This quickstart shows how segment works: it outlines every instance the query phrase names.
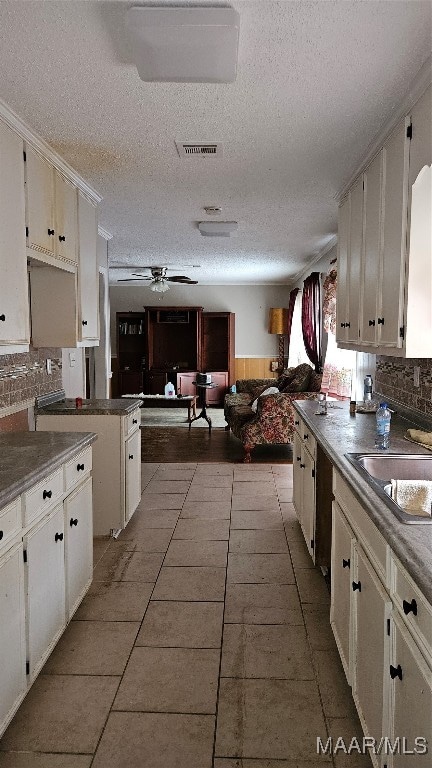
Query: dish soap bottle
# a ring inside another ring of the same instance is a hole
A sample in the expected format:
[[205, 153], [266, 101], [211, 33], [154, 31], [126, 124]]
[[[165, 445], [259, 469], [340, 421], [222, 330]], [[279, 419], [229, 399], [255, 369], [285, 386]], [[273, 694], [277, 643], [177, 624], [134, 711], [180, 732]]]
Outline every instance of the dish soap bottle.
[[386, 449], [389, 447], [390, 429], [391, 413], [386, 402], [382, 402], [376, 412], [376, 428], [375, 447], [379, 449]]
[[166, 398], [167, 397], [174, 397], [175, 395], [175, 390], [174, 385], [170, 382], [168, 382], [165, 386], [164, 393]]

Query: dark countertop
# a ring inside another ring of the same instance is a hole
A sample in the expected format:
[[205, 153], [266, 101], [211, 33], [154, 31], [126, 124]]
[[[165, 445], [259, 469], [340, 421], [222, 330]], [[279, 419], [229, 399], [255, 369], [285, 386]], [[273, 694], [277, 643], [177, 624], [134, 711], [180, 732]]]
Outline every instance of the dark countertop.
[[[377, 453], [374, 444], [376, 421], [375, 414], [359, 414], [349, 416], [349, 402], [337, 402], [338, 409], [329, 408], [327, 417], [316, 415], [317, 403], [313, 401], [294, 401], [294, 407], [316, 438], [334, 466], [345, 480], [378, 529], [427, 599], [432, 605], [432, 524], [406, 524], [399, 522], [374, 490], [343, 454], [348, 453]], [[416, 426], [413, 417], [412, 421], [397, 415], [392, 415], [389, 453], [432, 455], [430, 451], [402, 438], [408, 428]], [[432, 432], [432, 423], [429, 428]]]
[[63, 463], [92, 443], [97, 439], [97, 435], [90, 432], [77, 433], [61, 432], [12, 432], [0, 434], [0, 509], [5, 506], [46, 476], [54, 471]]
[[83, 400], [82, 407], [76, 409], [75, 399], [66, 399], [52, 404], [42, 408], [37, 409], [36, 415], [77, 415], [81, 416], [85, 414], [90, 415], [126, 415], [132, 412], [141, 405], [141, 399], [122, 399], [91, 399]]

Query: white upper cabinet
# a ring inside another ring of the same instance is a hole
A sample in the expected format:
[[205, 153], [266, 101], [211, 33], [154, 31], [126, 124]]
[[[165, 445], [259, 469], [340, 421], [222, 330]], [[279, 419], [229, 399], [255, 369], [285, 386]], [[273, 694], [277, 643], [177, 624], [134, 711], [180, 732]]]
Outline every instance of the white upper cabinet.
[[[430, 357], [432, 353], [432, 312], [431, 189], [432, 185], [430, 167], [432, 161], [431, 90], [430, 86], [410, 112], [396, 127], [365, 171], [357, 180], [340, 206], [338, 269], [338, 343], [344, 347], [384, 354], [409, 357]], [[355, 324], [357, 315], [360, 319], [357, 339], [355, 333]]]
[[77, 264], [77, 237], [78, 229], [77, 206], [77, 188], [63, 177], [58, 171], [54, 171], [55, 185], [55, 239], [56, 255], [60, 258]]
[[97, 207], [79, 192], [78, 197], [79, 243], [79, 261], [78, 280], [79, 302], [79, 314], [78, 323], [80, 340], [95, 343], [99, 338], [99, 277], [97, 261], [97, 238], [98, 234], [97, 217]]
[[21, 138], [0, 121], [0, 270], [1, 274], [0, 287], [0, 354], [5, 354], [11, 351], [27, 351], [30, 337], [27, 269], [26, 260], [24, 173], [23, 142]]
[[25, 154], [26, 158], [25, 166], [26, 172], [26, 210], [27, 246], [35, 257], [53, 259], [55, 254], [54, 191], [54, 184], [53, 167], [45, 158], [27, 145]]

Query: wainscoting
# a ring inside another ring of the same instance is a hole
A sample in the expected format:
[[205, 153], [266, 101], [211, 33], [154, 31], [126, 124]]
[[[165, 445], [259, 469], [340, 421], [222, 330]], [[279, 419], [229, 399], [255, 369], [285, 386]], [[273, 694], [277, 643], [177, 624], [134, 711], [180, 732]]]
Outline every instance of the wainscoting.
[[236, 357], [235, 362], [235, 379], [270, 378], [277, 378], [277, 372], [272, 372], [270, 368], [272, 362], [276, 360], [276, 357], [266, 358], [258, 358]]

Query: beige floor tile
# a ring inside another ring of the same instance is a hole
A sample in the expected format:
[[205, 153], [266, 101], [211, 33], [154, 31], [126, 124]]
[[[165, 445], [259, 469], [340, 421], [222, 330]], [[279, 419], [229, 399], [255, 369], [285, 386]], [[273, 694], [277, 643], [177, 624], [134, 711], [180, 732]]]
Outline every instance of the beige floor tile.
[[219, 602], [191, 602], [151, 601], [147, 609], [146, 614], [136, 641], [136, 646], [171, 647], [198, 648], [220, 648], [221, 644], [223, 615], [223, 604]]
[[191, 489], [206, 487], [211, 488], [232, 488], [232, 479], [231, 475], [220, 475], [204, 474], [196, 474], [191, 484]]
[[74, 619], [94, 621], [125, 621], [140, 622], [144, 616], [154, 585], [134, 582], [115, 582], [111, 583], [93, 583], [75, 615]]
[[177, 540], [171, 542], [164, 561], [164, 566], [204, 566], [225, 567], [227, 564], [227, 558], [228, 542], [222, 541], [202, 541], [198, 542], [181, 540]]
[[[357, 738], [360, 745], [362, 744], [363, 732], [357, 714], [353, 714], [353, 716], [345, 718], [332, 718], [328, 719], [328, 724], [329, 734], [336, 743], [337, 738], [342, 738], [347, 747], [353, 738]], [[345, 754], [341, 751], [334, 756], [335, 768], [372, 768], [372, 762], [371, 757], [367, 754], [363, 755], [357, 754], [353, 751], [350, 755]]]
[[44, 667], [45, 674], [101, 675], [121, 675], [125, 668], [137, 634], [140, 626], [139, 622], [108, 622], [86, 621], [72, 621], [59, 641]]
[[119, 712], [114, 712], [110, 715], [94, 760], [91, 768], [211, 768], [214, 730], [214, 716], [206, 715], [185, 715]]
[[4, 753], [0, 752], [0, 768], [90, 768], [92, 759], [92, 755], [53, 754], [30, 752], [8, 752]]
[[95, 567], [112, 542], [112, 539], [107, 536], [105, 537], [95, 537], [93, 540], [93, 566]]
[[119, 681], [119, 677], [112, 677], [47, 675], [41, 674], [35, 682], [2, 738], [1, 750], [13, 750], [70, 753], [92, 753], [96, 748], [117, 689]]
[[110, 548], [101, 559], [98, 565], [94, 570], [94, 581], [99, 582], [117, 581], [138, 582], [155, 582], [164, 558], [164, 553], [150, 553], [138, 551], [134, 552], [128, 551], [121, 551], [117, 548]]
[[293, 477], [292, 473], [286, 476], [278, 475], [274, 475], [274, 481], [277, 489], [282, 489], [293, 488]]
[[133, 517], [137, 516], [136, 520], [132, 519], [128, 524], [126, 528], [119, 537], [119, 541], [128, 536], [129, 538], [134, 537], [143, 538], [143, 531], [156, 528], [160, 529], [164, 528], [172, 531], [176, 524], [180, 514], [180, 509], [176, 510], [164, 510], [138, 510]]
[[280, 488], [277, 493], [279, 500], [279, 502], [284, 503], [292, 502], [293, 496], [293, 491], [292, 487], [290, 488]]
[[306, 632], [303, 626], [265, 626], [238, 624], [226, 624], [224, 628], [221, 676], [239, 678], [267, 678], [309, 680], [314, 679], [314, 670], [307, 640]]
[[284, 522], [294, 522], [298, 521], [298, 520], [294, 505], [292, 502], [281, 502], [280, 507], [282, 515]]
[[189, 490], [186, 498], [187, 502], [194, 501], [202, 502], [207, 501], [213, 501], [217, 502], [224, 501], [231, 501], [231, 496], [232, 494], [231, 487], [221, 488], [195, 486]]
[[241, 511], [233, 510], [231, 513], [231, 530], [278, 530], [283, 531], [283, 524], [281, 516], [278, 510], [271, 510], [265, 509], [263, 510]]
[[233, 484], [233, 497], [243, 496], [262, 497], [276, 497], [276, 490], [274, 482], [257, 482], [253, 481], [247, 482], [235, 480]]
[[144, 493], [138, 506], [137, 511], [142, 510], [148, 510], [152, 509], [157, 510], [165, 510], [163, 511], [181, 509], [185, 497], [184, 493], [180, 494], [154, 493], [152, 494], [148, 493]]
[[341, 717], [354, 716], [355, 712], [355, 706], [352, 697], [351, 689], [348, 684], [343, 669], [337, 650], [335, 648], [332, 650], [313, 650], [313, 659], [316, 670], [316, 674], [323, 705], [324, 713], [327, 718], [336, 718]]
[[229, 520], [204, 520], [196, 519], [179, 519], [173, 534], [173, 540], [179, 540], [184, 539], [200, 541], [205, 540], [228, 540], [229, 536]]
[[241, 511], [252, 511], [256, 510], [260, 511], [264, 510], [270, 512], [280, 513], [278, 501], [276, 495], [256, 496], [236, 495], [232, 500], [232, 510]]
[[303, 604], [303, 613], [309, 642], [312, 648], [318, 650], [335, 650], [335, 641], [330, 624], [330, 608], [329, 604], [322, 605], [318, 604]]
[[230, 501], [191, 501], [187, 499], [180, 514], [180, 518], [199, 519], [216, 519], [229, 520], [231, 505]]
[[[129, 532], [128, 527], [121, 533], [126, 534], [119, 539], [111, 541], [110, 549], [120, 548], [124, 551], [156, 552], [165, 553], [168, 548], [172, 535], [172, 528], [166, 528], [159, 529], [153, 528], [147, 528], [136, 531], [135, 536], [129, 540], [126, 536]], [[129, 534], [133, 537], [133, 532]]]
[[254, 758], [290, 759], [293, 761], [297, 758], [307, 760], [316, 758], [316, 734], [325, 733], [325, 726], [317, 687], [315, 681], [279, 680], [244, 680], [222, 679], [220, 687], [216, 747], [216, 756], [240, 756]]
[[135, 647], [131, 655], [114, 702], [113, 710], [207, 714], [214, 714], [216, 707], [220, 653], [217, 649], [168, 648]]
[[203, 567], [163, 567], [161, 571], [152, 596], [154, 600], [195, 601], [223, 601], [225, 584], [225, 568]]
[[188, 492], [190, 485], [190, 481], [180, 480], [158, 480], [153, 478], [147, 487], [143, 495], [143, 502], [148, 494], [185, 494]]
[[274, 475], [288, 476], [293, 474], [293, 465], [291, 460], [291, 463], [288, 463], [272, 465], [271, 468]]
[[177, 481], [190, 482], [193, 478], [195, 474], [195, 469], [180, 469], [174, 470], [170, 468], [170, 465], [162, 465], [152, 476], [155, 481]]
[[262, 462], [264, 463], [260, 463], [240, 464], [234, 466], [234, 471], [240, 473], [246, 473], [252, 475], [258, 472], [265, 472], [267, 473], [272, 471], [271, 464]]
[[163, 471], [165, 467], [169, 471], [178, 470], [183, 471], [187, 470], [191, 470], [195, 471], [198, 465], [194, 462], [168, 462], [164, 463], [157, 464], [158, 471]]
[[[326, 759], [323, 764], [323, 760], [318, 758], [314, 761], [292, 760], [252, 760], [237, 758], [228, 759], [226, 758], [216, 758], [214, 762], [214, 768], [322, 768], [323, 766], [331, 766]], [[344, 768], [352, 768], [349, 766], [344, 766]]]
[[317, 568], [312, 569], [302, 569], [296, 571], [296, 579], [300, 596], [301, 603], [314, 603], [329, 604], [330, 600], [329, 592], [326, 583], [322, 574]]
[[227, 584], [224, 619], [226, 623], [271, 624], [285, 624], [304, 625], [300, 603], [296, 586], [292, 585], [266, 584]]
[[209, 463], [197, 464], [195, 477], [206, 475], [218, 475], [220, 476], [224, 475], [232, 477], [233, 475], [233, 467], [231, 464], [221, 463], [214, 463], [216, 464]]
[[285, 535], [283, 531], [261, 530], [231, 530], [230, 534], [229, 551], [236, 554], [253, 553], [288, 553], [288, 547]]
[[[251, 476], [249, 473], [239, 470], [236, 467], [234, 470], [234, 483], [247, 483], [256, 482], [256, 476], [255, 474]], [[266, 471], [262, 471], [259, 475], [259, 480], [265, 483], [274, 483], [274, 478], [272, 472]]]
[[228, 568], [227, 579], [228, 583], [265, 583], [294, 584], [295, 580], [290, 558], [288, 554], [247, 554], [243, 555], [229, 554], [228, 559]]
[[300, 524], [297, 519], [294, 518], [288, 521], [285, 520], [283, 524], [284, 526], [285, 534], [287, 538], [289, 546], [293, 543], [296, 544], [301, 544], [304, 542], [304, 538], [302, 530]]
[[296, 572], [299, 569], [314, 569], [315, 567], [312, 559], [307, 549], [305, 541], [301, 542], [291, 542], [289, 546], [289, 550], [291, 557], [294, 569]]

